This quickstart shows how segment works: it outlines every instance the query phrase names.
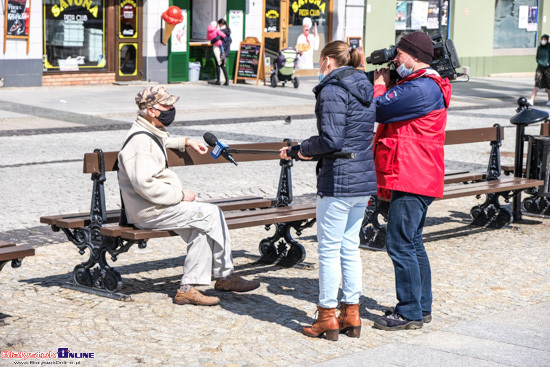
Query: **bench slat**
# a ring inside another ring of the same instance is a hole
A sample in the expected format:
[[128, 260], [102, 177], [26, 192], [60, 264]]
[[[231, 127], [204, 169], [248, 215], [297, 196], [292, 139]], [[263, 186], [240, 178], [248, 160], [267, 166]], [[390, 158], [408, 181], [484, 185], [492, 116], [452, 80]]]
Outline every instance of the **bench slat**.
[[316, 205], [314, 204], [302, 204], [300, 205], [294, 205], [287, 207], [276, 207], [258, 210], [259, 211], [231, 211], [224, 214], [226, 221], [239, 218], [245, 218], [249, 217], [253, 215], [258, 215], [263, 214], [261, 215], [276, 213], [280, 213], [292, 211], [303, 210], [315, 209]]
[[[493, 141], [497, 139], [497, 127], [491, 127], [489, 128], [468, 129], [454, 130], [449, 130], [445, 132], [446, 136], [444, 145], [451, 145], [480, 142]], [[504, 139], [504, 129], [505, 128], [501, 127], [501, 139]]]
[[241, 201], [253, 200], [264, 199], [263, 197], [259, 196], [248, 196], [246, 197], [242, 197], [222, 198], [218, 198], [206, 200], [205, 200], [201, 202], [210, 203], [219, 204], [223, 203]]
[[452, 187], [446, 187], [442, 199], [447, 199], [491, 193], [515, 190], [536, 187], [542, 185], [544, 181], [528, 179], [520, 178], [515, 178], [515, 177], [510, 180], [499, 180], [484, 182], [470, 184], [461, 186], [457, 184], [458, 188]]
[[6, 247], [10, 247], [15, 246], [15, 244], [8, 242], [0, 240], [0, 248]]
[[276, 204], [276, 200], [270, 199], [261, 199], [259, 200], [254, 200], [240, 201], [224, 203], [217, 204], [213, 203], [214, 204], [221, 208], [224, 212], [228, 211], [237, 210], [253, 209], [268, 208], [273, 206]]
[[460, 183], [465, 182], [473, 181], [477, 181], [486, 179], [487, 175], [486, 173], [480, 173], [482, 172], [478, 173], [471, 173], [457, 174], [449, 176], [445, 176], [444, 180], [444, 184]]
[[[182, 152], [172, 149], [167, 149], [168, 166], [174, 167], [194, 165], [230, 163], [223, 158], [214, 159], [210, 154], [212, 148], [209, 146], [207, 154], [201, 155], [192, 149]], [[286, 145], [284, 142], [271, 142], [267, 143], [232, 144], [230, 149], [272, 150], [278, 150]], [[85, 153], [84, 158], [83, 173], [99, 173], [99, 153]], [[278, 154], [235, 154], [234, 157], [237, 162], [257, 161], [266, 160], [279, 160]], [[105, 172], [113, 171], [117, 169], [117, 162], [118, 152], [104, 152]]]
[[[272, 207], [276, 204], [276, 200], [272, 199], [264, 199], [260, 197], [242, 197], [244, 198], [220, 199], [214, 199], [205, 201], [219, 206], [224, 211], [251, 209]], [[41, 222], [51, 225], [55, 225], [60, 228], [72, 229], [84, 227], [90, 225], [89, 213], [75, 213], [75, 214], [51, 216], [49, 217], [42, 217]], [[104, 224], [109, 224], [118, 223], [120, 216], [120, 209], [116, 209], [107, 211], [107, 220]]]
[[35, 250], [29, 245], [21, 245], [17, 246], [4, 247], [0, 248], [0, 261], [7, 261], [26, 257], [35, 255]]
[[491, 187], [497, 185], [507, 184], [517, 182], [517, 180], [521, 180], [521, 178], [517, 178], [508, 176], [505, 176], [498, 180], [485, 181], [465, 184], [458, 183], [445, 185], [444, 191], [448, 193], [456, 191], [464, 191], [464, 190], [468, 191], [468, 188], [476, 187], [474, 188], [483, 187]]
[[[300, 205], [297, 210], [290, 207], [272, 208], [254, 211], [240, 212], [229, 212], [226, 221], [229, 229], [234, 229], [276, 223], [315, 218], [316, 212], [314, 205]], [[141, 240], [146, 239], [168, 237], [177, 235], [175, 232], [159, 230], [147, 230], [135, 229], [131, 227], [110, 226], [99, 229], [101, 234], [113, 237], [119, 237], [130, 240]]]
[[[62, 228], [72, 229], [85, 227], [89, 225], [90, 221], [88, 217], [84, 218], [62, 218], [55, 221], [54, 223], [57, 227]], [[105, 223], [106, 224], [118, 223], [120, 216], [120, 210], [116, 210], [116, 212], [110, 213], [107, 214], [107, 219]]]
[[311, 219], [316, 217], [316, 208], [309, 209], [294, 211], [288, 211], [280, 213], [276, 213], [261, 215], [262, 214], [252, 217], [231, 219], [226, 221], [229, 229], [236, 229], [262, 225], [288, 222], [302, 220]]

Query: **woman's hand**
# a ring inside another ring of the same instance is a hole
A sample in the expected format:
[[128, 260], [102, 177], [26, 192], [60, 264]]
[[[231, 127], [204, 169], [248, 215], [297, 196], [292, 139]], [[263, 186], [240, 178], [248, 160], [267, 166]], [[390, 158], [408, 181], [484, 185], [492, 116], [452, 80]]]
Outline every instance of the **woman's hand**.
[[314, 157], [309, 157], [303, 156], [301, 152], [299, 150], [298, 152], [298, 157], [303, 160], [312, 160], [313, 158]]
[[197, 152], [202, 155], [202, 154], [206, 154], [208, 150], [206, 146], [203, 144], [197, 141], [189, 139], [188, 142], [188, 146], [192, 148]]
[[287, 153], [289, 149], [288, 147], [284, 147], [279, 150], [280, 153], [279, 154], [280, 159], [284, 159], [287, 160], [291, 159], [287, 154]]

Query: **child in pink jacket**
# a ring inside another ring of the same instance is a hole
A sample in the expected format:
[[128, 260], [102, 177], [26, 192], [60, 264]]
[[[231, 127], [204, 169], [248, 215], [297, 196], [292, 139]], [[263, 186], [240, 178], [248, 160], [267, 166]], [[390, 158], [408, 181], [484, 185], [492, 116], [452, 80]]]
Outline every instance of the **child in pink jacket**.
[[225, 38], [225, 34], [219, 29], [217, 27], [217, 23], [215, 22], [211, 22], [213, 23], [209, 25], [207, 29], [207, 40], [209, 41], [215, 38], [217, 37], [215, 36], [220, 36], [221, 38], [212, 45], [214, 46], [220, 47], [221, 54], [224, 54], [224, 52], [221, 39]]

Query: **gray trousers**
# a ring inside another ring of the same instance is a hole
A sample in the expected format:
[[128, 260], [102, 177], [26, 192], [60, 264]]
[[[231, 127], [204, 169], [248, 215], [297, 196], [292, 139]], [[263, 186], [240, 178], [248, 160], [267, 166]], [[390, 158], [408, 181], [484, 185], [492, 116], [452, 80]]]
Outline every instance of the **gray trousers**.
[[134, 224], [138, 229], [167, 230], [176, 232], [187, 244], [187, 254], [184, 265], [181, 284], [196, 285], [209, 285], [213, 277], [220, 278], [230, 275], [234, 271], [229, 232], [222, 211], [216, 206], [212, 204], [196, 202], [182, 202], [165, 210], [160, 216], [138, 223]]

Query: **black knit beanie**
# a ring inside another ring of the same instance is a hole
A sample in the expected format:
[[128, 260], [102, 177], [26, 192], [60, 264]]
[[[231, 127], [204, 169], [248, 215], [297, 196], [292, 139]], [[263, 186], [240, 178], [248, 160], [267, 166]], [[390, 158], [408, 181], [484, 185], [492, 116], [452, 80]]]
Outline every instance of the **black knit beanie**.
[[402, 37], [396, 47], [416, 58], [422, 62], [427, 64], [431, 64], [434, 55], [433, 50], [433, 44], [431, 39], [426, 33], [420, 32], [413, 32], [406, 35]]

